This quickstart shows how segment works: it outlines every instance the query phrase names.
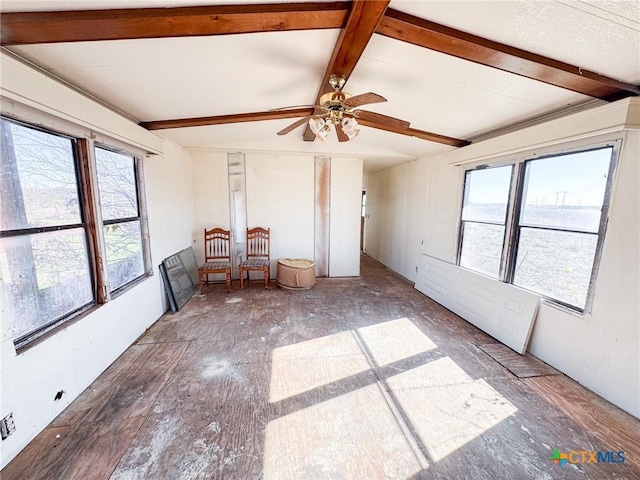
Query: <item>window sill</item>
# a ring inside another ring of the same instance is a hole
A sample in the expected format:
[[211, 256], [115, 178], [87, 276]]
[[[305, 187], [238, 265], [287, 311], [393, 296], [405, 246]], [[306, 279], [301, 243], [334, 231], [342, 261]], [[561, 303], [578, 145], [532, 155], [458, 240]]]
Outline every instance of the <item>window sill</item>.
[[123, 285], [117, 289], [111, 292], [111, 300], [117, 298], [130, 290], [143, 282], [149, 278], [153, 277], [153, 270], [151, 270]]
[[92, 304], [81, 310], [64, 320], [56, 324], [34, 337], [24, 341], [17, 345], [14, 343], [16, 355], [20, 355], [35, 346], [41, 343], [71, 325], [79, 321], [98, 309], [102, 305], [96, 304]]
[[[59, 332], [81, 320], [94, 312], [105, 304], [92, 304], [77, 312], [66, 319], [28, 340], [24, 341], [17, 345], [14, 343], [16, 355], [20, 355], [35, 346], [50, 338]], [[145, 281], [147, 279], [153, 276], [153, 270], [133, 280], [116, 291], [111, 298], [111, 300], [116, 298]]]
[[580, 319], [584, 319], [589, 313], [584, 311], [579, 311], [568, 307], [553, 300], [541, 296], [541, 304], [545, 305], [551, 308], [562, 311], [562, 312], [573, 316]]

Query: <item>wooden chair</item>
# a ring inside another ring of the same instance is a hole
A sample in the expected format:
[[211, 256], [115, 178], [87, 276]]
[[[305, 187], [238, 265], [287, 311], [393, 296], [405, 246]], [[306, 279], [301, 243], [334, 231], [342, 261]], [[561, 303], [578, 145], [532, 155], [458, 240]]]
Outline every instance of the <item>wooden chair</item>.
[[244, 288], [244, 279], [245, 271], [247, 274], [247, 281], [251, 281], [249, 271], [262, 271], [264, 275], [264, 282], [265, 288], [268, 288], [270, 271], [270, 229], [266, 229], [259, 227], [251, 229], [247, 229], [246, 244], [247, 256], [246, 260], [241, 263], [239, 267], [239, 273], [241, 284], [241, 288]]
[[219, 228], [212, 228], [214, 229], [204, 231], [205, 263], [198, 269], [200, 294], [202, 294], [204, 284], [209, 284], [209, 275], [213, 274], [226, 273], [226, 278], [227, 292], [231, 291], [231, 278], [232, 274], [231, 265], [231, 236], [230, 231]]

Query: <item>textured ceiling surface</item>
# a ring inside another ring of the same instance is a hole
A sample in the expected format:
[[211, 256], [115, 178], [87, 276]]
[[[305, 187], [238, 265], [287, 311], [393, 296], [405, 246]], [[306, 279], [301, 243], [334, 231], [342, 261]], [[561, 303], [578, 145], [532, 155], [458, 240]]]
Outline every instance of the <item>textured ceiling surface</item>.
[[[211, 36], [25, 45], [6, 47], [12, 52], [28, 60], [136, 120], [147, 121], [254, 112], [313, 103], [341, 30], [329, 29]], [[365, 109], [407, 120], [413, 128], [469, 140], [590, 101], [589, 96], [416, 46], [374, 33], [343, 90], [355, 94], [373, 91], [387, 98], [388, 102], [369, 106]], [[640, 83], [640, 1], [391, 1], [390, 8], [636, 85]], [[358, 138], [340, 144], [333, 135], [324, 142], [302, 142], [303, 126], [284, 137], [275, 134], [296, 119], [290, 119], [161, 130], [157, 132], [187, 147], [319, 153], [362, 156], [369, 171], [409, 159], [448, 150], [450, 146], [362, 126]], [[211, 5], [232, 3], [195, 1], [55, 0], [34, 1], [2, 0], [1, 12]], [[262, 0], [232, 2], [236, 4], [277, 3]]]

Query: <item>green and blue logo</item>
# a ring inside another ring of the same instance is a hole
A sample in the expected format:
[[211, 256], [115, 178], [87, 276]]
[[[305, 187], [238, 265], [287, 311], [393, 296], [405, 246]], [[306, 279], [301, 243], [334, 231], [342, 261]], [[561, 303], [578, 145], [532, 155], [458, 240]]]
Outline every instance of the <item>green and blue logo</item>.
[[567, 453], [562, 452], [558, 449], [554, 449], [553, 454], [549, 459], [561, 467], [568, 463], [574, 464], [579, 463], [609, 463], [613, 464], [620, 463], [624, 463], [626, 459], [624, 451], [571, 451]]

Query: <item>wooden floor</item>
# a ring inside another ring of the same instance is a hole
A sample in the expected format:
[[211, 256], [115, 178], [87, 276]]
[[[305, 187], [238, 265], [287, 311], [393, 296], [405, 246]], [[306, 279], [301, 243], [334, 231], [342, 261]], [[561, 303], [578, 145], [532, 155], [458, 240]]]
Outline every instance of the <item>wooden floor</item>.
[[[223, 286], [215, 285], [191, 300], [177, 315], [166, 314], [2, 471], [2, 480], [25, 479], [234, 479], [305, 480], [328, 479], [640, 479], [640, 422], [551, 369], [526, 368], [527, 378], [520, 378], [484, 352], [497, 342], [413, 289], [410, 284], [368, 257], [363, 257], [362, 278], [320, 280], [312, 291], [263, 290], [258, 282], [227, 294]], [[572, 451], [625, 451], [626, 463], [569, 463], [561, 467], [550, 460], [555, 448], [564, 453]]]

